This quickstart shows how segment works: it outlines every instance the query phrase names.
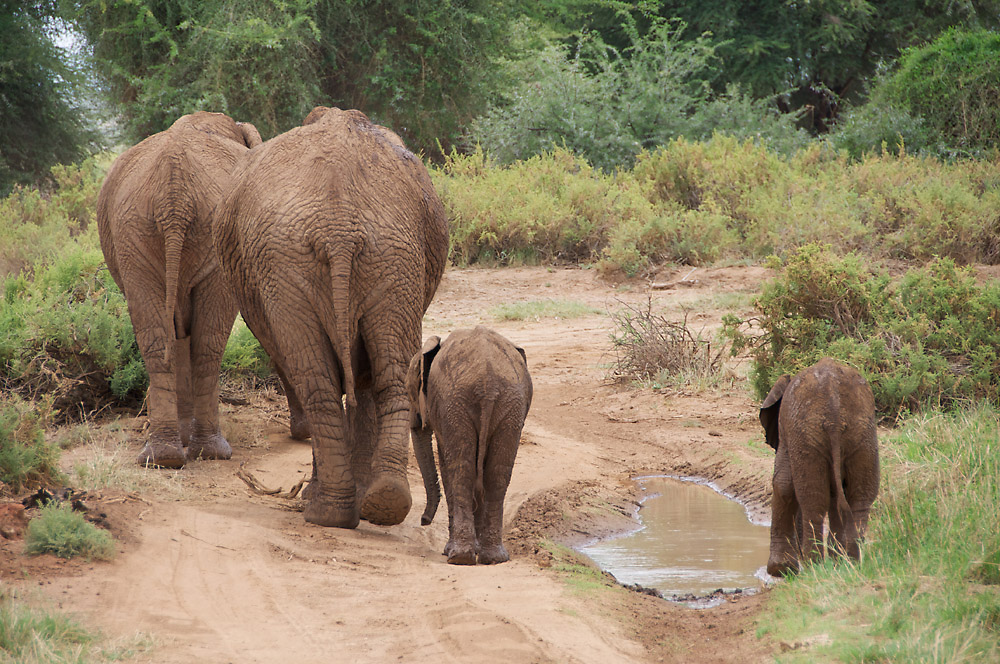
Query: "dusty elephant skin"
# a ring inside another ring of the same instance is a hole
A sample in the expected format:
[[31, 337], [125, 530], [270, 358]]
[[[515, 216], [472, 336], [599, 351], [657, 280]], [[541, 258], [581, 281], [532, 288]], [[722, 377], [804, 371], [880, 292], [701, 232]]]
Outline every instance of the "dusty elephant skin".
[[502, 542], [503, 505], [517, 452], [521, 433], [532, 400], [532, 384], [523, 350], [492, 330], [480, 327], [455, 331], [442, 343], [437, 336], [431, 337], [411, 360], [407, 374], [407, 391], [409, 396], [411, 436], [427, 494], [427, 506], [421, 520], [422, 525], [431, 524], [441, 498], [431, 440], [436, 436], [449, 515], [449, 541], [445, 549], [448, 563], [456, 564], [491, 564], [505, 562], [510, 558]]
[[211, 213], [231, 182], [231, 173], [238, 161], [262, 140], [252, 124], [238, 123], [222, 113], [199, 112], [179, 118], [169, 129], [145, 139], [118, 157], [109, 172], [98, 196], [97, 219], [101, 246], [111, 274], [125, 296], [139, 347], [149, 375], [148, 408], [151, 435], [138, 458], [139, 464], [176, 468], [195, 458], [229, 458], [232, 450], [218, 428], [218, 376], [222, 355], [238, 310], [218, 266], [211, 235]]
[[237, 182], [217, 209], [214, 224], [216, 250], [249, 327], [278, 366], [286, 383], [295, 423], [295, 403], [300, 404], [312, 435], [315, 480], [311, 485], [304, 519], [318, 525], [354, 528], [361, 518], [385, 526], [402, 522], [412, 503], [406, 477], [408, 404], [404, 383], [407, 363], [420, 344], [423, 317], [443, 275], [448, 243], [446, 215], [423, 165], [391, 131], [372, 124], [361, 112], [319, 107], [309, 114], [304, 124], [254, 149], [236, 176]]
[[823, 556], [823, 519], [828, 515], [834, 548], [855, 559], [859, 558], [859, 543], [866, 529], [870, 509], [879, 489], [879, 462], [873, 394], [865, 379], [854, 369], [825, 358], [793, 377], [783, 375], [774, 385], [760, 409], [760, 420], [765, 430], [767, 443], [776, 450], [772, 502], [771, 544], [767, 572], [774, 576], [799, 569], [800, 554], [812, 559]]

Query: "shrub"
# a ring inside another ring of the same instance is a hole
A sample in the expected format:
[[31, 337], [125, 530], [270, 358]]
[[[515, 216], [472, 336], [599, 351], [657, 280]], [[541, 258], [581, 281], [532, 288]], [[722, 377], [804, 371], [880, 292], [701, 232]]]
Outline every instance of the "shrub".
[[273, 379], [274, 375], [270, 358], [244, 322], [241, 316], [235, 321], [231, 335], [227, 342], [221, 365], [222, 379], [229, 381], [247, 382], [257, 386], [263, 385]]
[[47, 266], [36, 268], [35, 279], [29, 280], [23, 276], [5, 281], [3, 302], [0, 306], [0, 369], [7, 386], [29, 395], [43, 393], [51, 395], [59, 421], [96, 411], [110, 403], [139, 403], [143, 397], [148, 378], [137, 347], [124, 299], [103, 263], [100, 250], [73, 250]]
[[[734, 341], [734, 353], [749, 347], [753, 358], [752, 381], [758, 396], [763, 397], [780, 374], [792, 374], [828, 355], [858, 368], [872, 386], [878, 411], [885, 417], [898, 418], [902, 413], [928, 407], [950, 408], [968, 399], [1000, 397], [1000, 285], [978, 286], [971, 270], [958, 268], [951, 259], [935, 259], [926, 266], [911, 270], [895, 284], [885, 272], [869, 269], [855, 253], [839, 259], [827, 248], [811, 244], [789, 255], [784, 262], [774, 261], [783, 273], [765, 286], [755, 305], [759, 316], [747, 322], [730, 315], [724, 320], [726, 334]], [[760, 333], [751, 332], [751, 323], [759, 327]]]
[[936, 133], [919, 117], [913, 115], [905, 108], [880, 99], [872, 99], [841, 114], [827, 139], [835, 150], [844, 150], [854, 161], [860, 161], [866, 156], [887, 151], [893, 154], [938, 154], [940, 150]]
[[63, 558], [82, 556], [87, 559], [110, 560], [115, 554], [114, 541], [108, 533], [88, 522], [67, 503], [51, 501], [40, 508], [38, 515], [29, 522], [25, 538], [25, 554], [32, 555], [50, 553]]
[[725, 344], [718, 346], [713, 353], [712, 343], [689, 329], [686, 316], [679, 322], [670, 321], [665, 316], [652, 313], [651, 297], [644, 307], [625, 304], [622, 309], [611, 314], [614, 330], [611, 334], [611, 340], [615, 355], [615, 360], [608, 375], [610, 379], [617, 381], [630, 381], [661, 380], [665, 377], [680, 378], [685, 381], [713, 376], [721, 370], [723, 357], [726, 350]]
[[886, 83], [886, 93], [889, 99], [905, 108], [914, 115], [920, 117], [952, 147], [967, 153], [995, 148], [1000, 141], [1000, 110], [995, 101], [1000, 95], [1000, 33], [984, 30], [968, 32], [953, 28], [947, 31], [930, 44], [905, 50], [899, 59], [898, 69]]
[[58, 468], [59, 450], [57, 446], [47, 442], [42, 429], [42, 416], [37, 408], [13, 395], [4, 396], [0, 391], [0, 483], [9, 487], [12, 492], [20, 493], [24, 488], [58, 479], [60, 475]]

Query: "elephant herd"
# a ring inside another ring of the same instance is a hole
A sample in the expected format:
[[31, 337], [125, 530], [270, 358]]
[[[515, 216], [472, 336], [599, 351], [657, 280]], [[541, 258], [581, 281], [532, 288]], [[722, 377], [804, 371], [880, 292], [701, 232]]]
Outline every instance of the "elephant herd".
[[[178, 468], [193, 459], [230, 459], [232, 451], [219, 426], [219, 370], [224, 349], [238, 312], [271, 358], [288, 400], [292, 438], [312, 440], [313, 476], [304, 493], [306, 522], [353, 529], [363, 519], [382, 526], [402, 523], [412, 504], [406, 473], [411, 437], [428, 498], [421, 524], [431, 523], [441, 498], [431, 436], [436, 438], [449, 519], [448, 563], [499, 563], [509, 559], [502, 542], [503, 503], [533, 391], [524, 351], [492, 330], [480, 327], [422, 341], [422, 319], [441, 281], [448, 250], [447, 218], [423, 164], [392, 131], [374, 124], [360, 111], [317, 107], [295, 128], [264, 143], [256, 129], [220, 113], [195, 112], [127, 150], [113, 164], [98, 196], [97, 215], [100, 240], [109, 270], [123, 292], [149, 378], [147, 401], [150, 434], [137, 460], [147, 466]], [[838, 547], [855, 557], [879, 483], [872, 392], [858, 373], [827, 359], [795, 376], [780, 379], [761, 407], [760, 419], [776, 455], [769, 574], [798, 569], [799, 549], [819, 556], [825, 516]]]

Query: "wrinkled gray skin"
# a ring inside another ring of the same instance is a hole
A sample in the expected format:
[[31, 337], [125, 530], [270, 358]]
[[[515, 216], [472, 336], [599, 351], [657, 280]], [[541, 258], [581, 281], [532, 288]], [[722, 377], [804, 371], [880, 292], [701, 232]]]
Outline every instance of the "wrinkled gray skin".
[[404, 384], [409, 359], [420, 347], [422, 317], [436, 290], [444, 269], [448, 243], [446, 215], [423, 165], [390, 130], [372, 124], [361, 112], [319, 107], [311, 111], [304, 124], [254, 149], [236, 176], [237, 182], [216, 211], [214, 226], [216, 249], [245, 321], [284, 375], [295, 424], [295, 402], [299, 403], [312, 435], [315, 481], [310, 484], [304, 519], [317, 525], [354, 528], [361, 518], [383, 526], [402, 522], [412, 501], [407, 480], [409, 406]]
[[232, 449], [219, 430], [218, 403], [218, 377], [222, 355], [238, 310], [218, 266], [211, 235], [211, 212], [230, 184], [233, 167], [261, 140], [254, 125], [236, 122], [222, 113], [199, 112], [179, 118], [169, 129], [147, 138], [115, 159], [98, 196], [97, 220], [101, 245], [110, 272], [125, 296], [138, 343], [150, 380], [147, 402], [150, 424], [149, 438], [138, 458], [139, 464], [177, 468], [192, 458], [229, 459]]
[[440, 493], [431, 441], [433, 432], [438, 441], [438, 451], [449, 514], [449, 541], [444, 552], [450, 564], [491, 564], [506, 562], [510, 558], [502, 543], [503, 501], [509, 484], [523, 426], [532, 398], [532, 384], [523, 350], [492, 330], [480, 326], [453, 332], [443, 343], [434, 335], [412, 359], [407, 374], [407, 391], [409, 396], [411, 436], [427, 494], [427, 505], [421, 520], [422, 526], [431, 523], [439, 503]]
[[774, 385], [760, 409], [760, 420], [766, 432], [766, 441], [777, 451], [773, 481], [771, 539], [767, 572], [774, 576], [799, 570], [800, 554], [810, 560], [823, 557], [823, 519], [828, 515], [834, 548], [854, 559], [859, 558], [859, 543], [866, 529], [870, 509], [879, 489], [879, 464], [874, 401], [870, 387], [858, 371], [825, 357], [794, 377], [782, 376]]

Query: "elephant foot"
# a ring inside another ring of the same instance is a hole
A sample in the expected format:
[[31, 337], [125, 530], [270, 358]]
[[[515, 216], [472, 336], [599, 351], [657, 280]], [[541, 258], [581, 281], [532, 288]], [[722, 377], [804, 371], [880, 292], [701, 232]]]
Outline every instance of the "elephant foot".
[[307, 419], [305, 415], [300, 415], [290, 414], [290, 437], [295, 440], [305, 440], [311, 437], [311, 430]]
[[348, 529], [355, 529], [360, 522], [358, 509], [353, 503], [349, 506], [345, 506], [345, 501], [337, 500], [321, 493], [318, 487], [312, 491], [312, 495], [304, 510], [304, 517], [307, 522], [326, 527], [336, 527]]
[[156, 443], [149, 441], [137, 458], [137, 463], [144, 467], [167, 468], [175, 469], [184, 467], [186, 460], [185, 449], [178, 443]]
[[478, 564], [497, 564], [509, 561], [509, 555], [502, 543], [497, 545], [481, 548], [478, 554]]
[[767, 573], [774, 577], [780, 577], [785, 575], [797, 573], [799, 568], [797, 561], [792, 561], [782, 557], [772, 557], [768, 561], [766, 569]]
[[445, 548], [444, 554], [447, 558], [447, 563], [455, 565], [476, 565], [476, 558], [475, 547], [470, 545], [461, 545], [454, 542], [454, 540], [450, 540]]
[[404, 520], [410, 509], [412, 501], [408, 485], [404, 479], [381, 476], [373, 482], [365, 494], [361, 507], [361, 517], [373, 524], [386, 526], [399, 524]]
[[223, 460], [232, 458], [232, 449], [227, 440], [223, 437], [221, 433], [217, 433], [206, 437], [199, 437], [193, 438], [191, 443], [187, 446], [187, 455], [188, 459]]

